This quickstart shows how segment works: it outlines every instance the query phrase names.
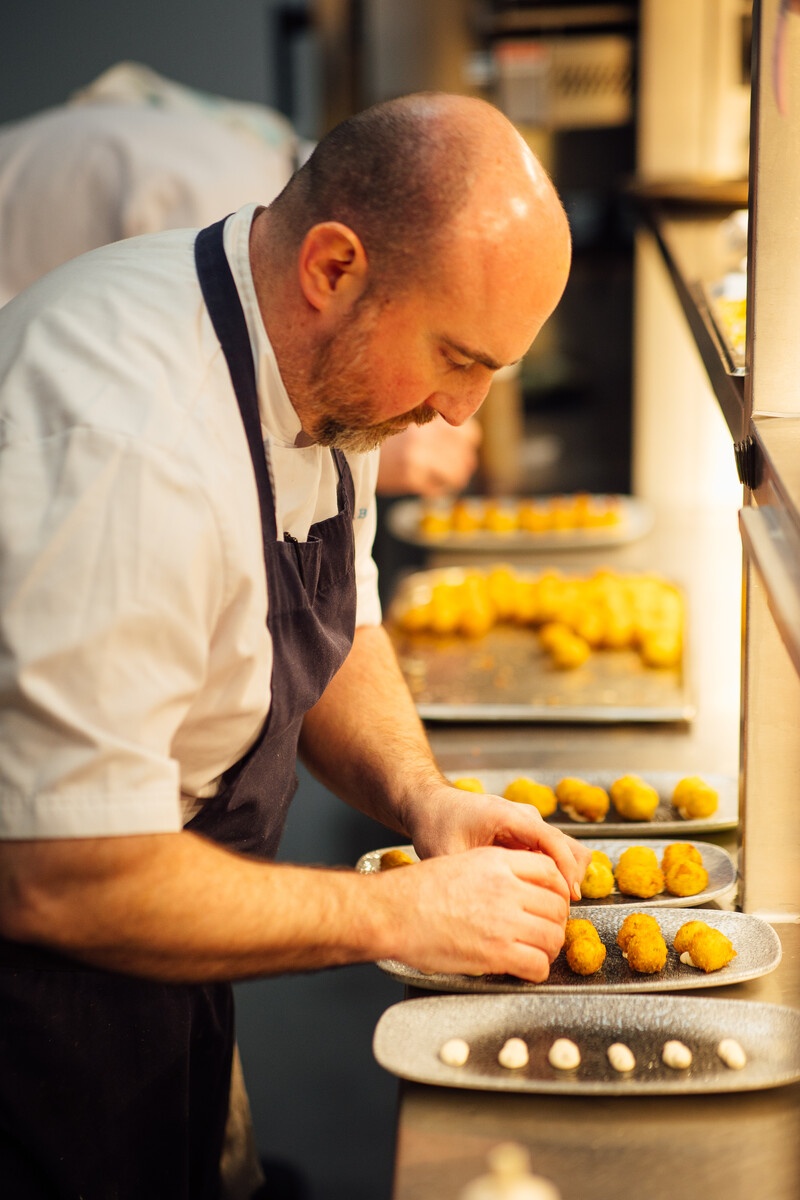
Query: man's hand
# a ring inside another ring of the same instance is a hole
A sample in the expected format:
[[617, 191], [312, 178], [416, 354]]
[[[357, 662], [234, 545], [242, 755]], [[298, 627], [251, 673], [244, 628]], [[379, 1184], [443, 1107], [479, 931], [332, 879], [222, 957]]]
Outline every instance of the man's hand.
[[565, 879], [547, 854], [487, 847], [434, 858], [375, 877], [375, 885], [392, 914], [378, 922], [386, 941], [386, 957], [395, 958], [426, 973], [509, 974], [538, 983], [547, 978], [550, 966], [563, 944], [565, 924], [569, 914], [569, 895]]
[[452, 426], [438, 418], [424, 426], [411, 425], [404, 431], [387, 439], [381, 448], [377, 481], [377, 492], [382, 495], [416, 494], [426, 498], [461, 491], [466, 487], [478, 464], [478, 449], [482, 434], [481, 427], [474, 417], [458, 426]]
[[561, 874], [571, 896], [580, 900], [580, 884], [591, 856], [589, 849], [554, 826], [548, 825], [533, 806], [520, 804], [487, 794], [480, 795], [449, 786], [444, 784], [413, 809], [412, 839], [420, 858], [449, 854], [480, 846], [499, 845], [507, 848], [540, 851], [551, 858]]

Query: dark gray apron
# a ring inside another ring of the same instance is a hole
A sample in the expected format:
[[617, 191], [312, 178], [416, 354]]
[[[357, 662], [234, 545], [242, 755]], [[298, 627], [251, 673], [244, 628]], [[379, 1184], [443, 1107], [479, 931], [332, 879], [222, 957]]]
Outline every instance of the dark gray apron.
[[[234, 1039], [232, 990], [228, 984], [169, 985], [90, 968], [48, 951], [0, 941], [0, 1195], [7, 1200], [216, 1200]], [[187, 827], [238, 852], [267, 859], [275, 853], [296, 783], [296, 748], [303, 716], [322, 693], [352, 645], [355, 620], [355, 586], [352, 479], [344, 455], [333, 451], [339, 474], [337, 515], [311, 527], [307, 543], [278, 539], [273, 495], [261, 435], [254, 369], [245, 320], [223, 248], [223, 221], [199, 233], [194, 252], [203, 295], [227, 361], [249, 444], [258, 487], [268, 588], [268, 625], [274, 649], [271, 710], [255, 744], [225, 775], [219, 790]]]

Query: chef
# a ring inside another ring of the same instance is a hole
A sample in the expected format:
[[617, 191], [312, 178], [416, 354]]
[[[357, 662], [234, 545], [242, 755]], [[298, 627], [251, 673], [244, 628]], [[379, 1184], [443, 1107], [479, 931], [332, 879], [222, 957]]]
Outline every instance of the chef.
[[[487, 103], [461, 97], [422, 94], [374, 107], [335, 128], [269, 208], [250, 205], [200, 232], [180, 230], [112, 244], [64, 265], [16, 297], [0, 312], [0, 620], [0, 1177], [8, 1197], [216, 1197], [234, 1042], [231, 980], [394, 957], [423, 970], [506, 973], [541, 981], [562, 944], [570, 897], [576, 898], [588, 853], [525, 806], [456, 790], [439, 774], [380, 620], [372, 546], [376, 449], [387, 435], [438, 417], [459, 425], [478, 408], [497, 369], [520, 359], [559, 300], [570, 264], [568, 224], [550, 181], [511, 125]], [[292, 793], [297, 753], [329, 789], [414, 843], [422, 863], [377, 877], [272, 863]]]

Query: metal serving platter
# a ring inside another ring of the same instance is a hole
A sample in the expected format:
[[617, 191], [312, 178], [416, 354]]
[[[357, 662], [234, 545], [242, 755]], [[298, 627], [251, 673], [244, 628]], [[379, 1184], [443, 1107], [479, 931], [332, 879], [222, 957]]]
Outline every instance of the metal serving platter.
[[[603, 821], [594, 823], [576, 821], [559, 809], [546, 822], [563, 829], [574, 837], [594, 837], [599, 836], [649, 838], [674, 834], [690, 838], [699, 832], [712, 832], [735, 828], [738, 824], [738, 783], [734, 777], [713, 773], [696, 772], [718, 792], [719, 800], [717, 811], [707, 818], [683, 819], [669, 801], [676, 784], [689, 772], [645, 771], [640, 774], [659, 794], [659, 805], [651, 821], [633, 821], [619, 817], [612, 805]], [[518, 777], [528, 777], [553, 788], [566, 776], [574, 775], [608, 790], [613, 782], [630, 771], [622, 769], [558, 770], [532, 768], [502, 769], [479, 769], [474, 766], [446, 773], [451, 780], [470, 776], [479, 778], [489, 794], [502, 795], [508, 784]]]
[[[463, 993], [591, 993], [660, 992], [708, 988], [739, 983], [768, 974], [778, 966], [782, 952], [780, 941], [774, 929], [765, 921], [749, 914], [704, 909], [660, 908], [654, 913], [669, 948], [666, 966], [655, 975], [638, 974], [631, 969], [616, 944], [617, 933], [626, 915], [644, 906], [636, 905], [602, 907], [578, 905], [571, 909], [572, 916], [591, 919], [607, 949], [607, 956], [602, 968], [592, 976], [578, 976], [570, 970], [562, 953], [551, 967], [549, 978], [542, 983], [530, 983], [513, 976], [495, 975], [472, 976], [440, 973], [427, 974], [394, 960], [380, 960], [377, 965], [389, 976], [407, 985], [431, 991]], [[737, 951], [737, 956], [723, 969], [708, 973], [682, 963], [671, 945], [675, 934], [686, 921], [699, 919], [728, 936]]]
[[[436, 534], [424, 532], [419, 525], [426, 511], [448, 513], [452, 506], [452, 500], [426, 501], [410, 499], [395, 502], [388, 510], [387, 519], [389, 530], [399, 541], [433, 550], [502, 553], [594, 549], [624, 544], [637, 540], [649, 532], [653, 524], [653, 511], [646, 502], [626, 495], [593, 495], [588, 499], [597, 505], [613, 501], [618, 509], [620, 520], [612, 525], [534, 532], [519, 530], [504, 532], [480, 529], [467, 532], [449, 531]], [[523, 502], [545, 510], [556, 496], [536, 496], [496, 502], [501, 509], [513, 514]], [[478, 520], [487, 504], [487, 497], [463, 497], [460, 501]]]
[[[573, 905], [575, 909], [584, 907], [603, 908], [625, 906], [629, 909], [642, 907], [653, 908], [683, 908], [700, 906], [719, 899], [732, 891], [737, 883], [737, 870], [731, 856], [722, 848], [711, 843], [698, 845], [709, 877], [707, 887], [694, 896], [680, 897], [664, 892], [648, 899], [642, 899], [622, 894], [616, 890], [607, 897], [600, 899], [585, 900]], [[638, 844], [635, 840], [607, 839], [593, 840], [584, 842], [589, 849], [602, 851], [609, 856], [614, 866], [625, 849]], [[356, 868], [363, 873], [380, 872], [380, 857], [389, 849], [401, 850], [417, 861], [417, 856], [412, 845], [404, 845], [371, 851], [360, 858]], [[671, 843], [666, 841], [650, 840], [646, 844], [653, 849], [660, 860], [666, 846]]]
[[684, 642], [683, 662], [676, 668], [646, 668], [635, 650], [598, 650], [579, 668], [561, 671], [553, 666], [534, 629], [499, 623], [480, 638], [404, 632], [393, 617], [402, 603], [413, 602], [414, 594], [427, 595], [435, 582], [461, 582], [467, 570], [454, 567], [413, 573], [402, 580], [388, 610], [385, 624], [420, 716], [425, 720], [502, 722], [513, 721], [601, 723], [606, 722], [689, 722], [696, 712], [688, 676], [688, 653]]
[[[427, 997], [396, 1003], [377, 1022], [372, 1048], [378, 1064], [401, 1078], [432, 1085], [495, 1091], [599, 1095], [674, 1094], [753, 1091], [792, 1083], [800, 1079], [800, 1012], [792, 1008], [742, 1000], [657, 996], [566, 996], [554, 1003], [548, 996], [484, 996]], [[575, 1070], [561, 1071], [549, 1065], [547, 1053], [555, 1038], [568, 1037], [580, 1048], [581, 1062]], [[496, 1060], [500, 1048], [509, 1037], [521, 1037], [529, 1047], [529, 1064], [518, 1070], [503, 1069]], [[665, 1041], [677, 1038], [692, 1050], [692, 1064], [687, 1070], [673, 1070], [662, 1063], [661, 1052]], [[452, 1037], [462, 1037], [470, 1047], [469, 1059], [462, 1067], [447, 1067], [438, 1056], [442, 1044]], [[746, 1052], [746, 1065], [737, 1071], [726, 1067], [715, 1052], [720, 1039], [734, 1037]], [[606, 1051], [613, 1042], [624, 1042], [635, 1054], [636, 1068], [622, 1076], [610, 1067]]]

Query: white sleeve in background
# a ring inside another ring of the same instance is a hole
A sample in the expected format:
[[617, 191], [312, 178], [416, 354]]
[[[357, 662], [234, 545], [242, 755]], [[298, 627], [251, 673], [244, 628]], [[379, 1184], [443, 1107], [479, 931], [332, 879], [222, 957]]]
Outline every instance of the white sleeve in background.
[[294, 167], [294, 143], [274, 146], [231, 130], [228, 126], [199, 112], [165, 111], [139, 105], [96, 103], [51, 109], [0, 129], [0, 305], [59, 264], [88, 250], [124, 238], [166, 229], [202, 227], [251, 202], [268, 204], [286, 184]]

